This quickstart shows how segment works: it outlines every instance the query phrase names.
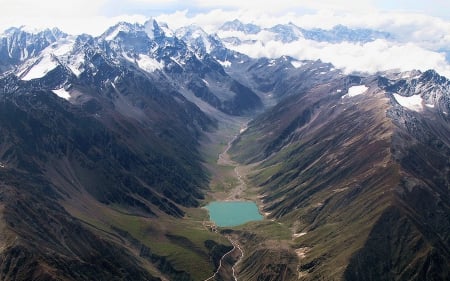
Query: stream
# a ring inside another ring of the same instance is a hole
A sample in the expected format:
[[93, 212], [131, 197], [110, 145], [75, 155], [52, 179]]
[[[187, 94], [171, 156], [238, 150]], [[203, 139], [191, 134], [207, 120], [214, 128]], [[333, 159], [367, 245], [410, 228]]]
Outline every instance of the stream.
[[[231, 147], [233, 142], [238, 138], [239, 134], [244, 132], [247, 128], [247, 123], [241, 127], [240, 132], [233, 137], [228, 143], [223, 152], [218, 155], [217, 165], [224, 166], [229, 166], [234, 167], [234, 177], [238, 180], [238, 184], [229, 192], [225, 202], [230, 203], [237, 202], [241, 202], [243, 201], [238, 201], [242, 194], [246, 190], [246, 185], [239, 170], [239, 164], [234, 161], [230, 159], [228, 152]], [[220, 260], [219, 265], [215, 273], [204, 281], [216, 280], [215, 278], [220, 272], [225, 267], [223, 261], [226, 257], [232, 254], [236, 251], [240, 252], [239, 253], [239, 257], [232, 267], [231, 266], [232, 277], [234, 281], [238, 281], [236, 271], [236, 267], [242, 260], [244, 256], [244, 252], [238, 241], [233, 239], [230, 235], [224, 235], [234, 247], [231, 250], [224, 254]], [[215, 223], [211, 226], [211, 230], [219, 234]], [[215, 203], [219, 203], [222, 201], [216, 201]], [[260, 218], [254, 218], [257, 220]]]

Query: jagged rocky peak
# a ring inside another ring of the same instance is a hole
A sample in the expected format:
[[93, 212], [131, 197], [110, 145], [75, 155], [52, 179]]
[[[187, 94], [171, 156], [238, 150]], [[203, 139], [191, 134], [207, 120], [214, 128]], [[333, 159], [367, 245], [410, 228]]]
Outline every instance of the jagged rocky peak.
[[68, 36], [69, 35], [65, 33], [58, 28], [57, 27], [41, 29], [31, 28], [27, 26], [21, 26], [19, 27], [12, 27], [5, 30], [1, 35], [1, 37], [27, 36], [30, 36], [31, 39], [40, 38], [44, 38], [48, 40], [53, 42], [61, 38]]
[[155, 39], [163, 37], [172, 37], [174, 36], [174, 32], [168, 27], [167, 23], [159, 23], [154, 19], [150, 19], [144, 23], [145, 30], [150, 39]]
[[336, 43], [345, 41], [354, 42], [360, 42], [364, 43], [373, 41], [377, 39], [388, 39], [393, 37], [390, 33], [386, 32], [363, 28], [352, 29], [346, 26], [342, 25], [337, 25], [330, 29], [323, 29], [319, 28], [307, 29], [301, 29], [303, 34], [306, 39], [318, 41]]
[[115, 39], [120, 33], [128, 33], [132, 31], [141, 30], [143, 29], [142, 25], [136, 23], [134, 24], [129, 23], [125, 22], [120, 22], [115, 25], [107, 29], [100, 37], [108, 41]]
[[426, 81], [432, 83], [441, 84], [449, 84], [449, 80], [432, 69], [428, 69], [430, 70], [425, 71], [421, 77], [420, 78], [421, 81]]
[[433, 70], [428, 70], [424, 72], [416, 70], [398, 73], [385, 73], [388, 80], [385, 84], [384, 89], [393, 96], [398, 105], [411, 111], [422, 112], [426, 110], [437, 110], [446, 116], [450, 110], [450, 81]]
[[175, 35], [179, 38], [182, 39], [187, 38], [191, 38], [208, 37], [208, 35], [200, 26], [193, 24], [179, 28], [175, 31]]
[[202, 57], [206, 54], [210, 54], [215, 48], [219, 47], [223, 48], [223, 45], [217, 35], [210, 35], [206, 32], [200, 27], [196, 25], [191, 25], [179, 28], [175, 32], [176, 37], [181, 39], [187, 44], [190, 49], [200, 57]]
[[28, 59], [36, 56], [43, 50], [53, 43], [65, 38], [69, 36], [57, 28], [40, 30], [31, 30], [23, 25], [21, 28], [13, 27], [8, 29], [1, 35], [0, 46], [0, 70], [5, 71]]
[[131, 33], [135, 34], [144, 32], [150, 39], [155, 40], [165, 37], [173, 37], [174, 33], [170, 29], [166, 23], [159, 23], [154, 19], [149, 19], [143, 24], [136, 23], [120, 22], [113, 26], [107, 29], [100, 37], [101, 38], [110, 41], [116, 39], [118, 36]]
[[303, 37], [303, 33], [301, 29], [293, 23], [288, 23], [290, 24], [279, 24], [272, 27], [267, 30], [276, 34], [275, 38], [277, 41], [281, 41], [286, 43], [291, 42], [298, 40]]

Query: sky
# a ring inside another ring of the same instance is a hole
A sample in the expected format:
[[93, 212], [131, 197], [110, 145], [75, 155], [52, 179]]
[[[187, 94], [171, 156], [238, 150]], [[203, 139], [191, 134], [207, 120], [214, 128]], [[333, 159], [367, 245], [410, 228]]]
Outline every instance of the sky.
[[95, 36], [99, 35], [109, 27], [120, 21], [144, 23], [149, 17], [166, 22], [173, 29], [190, 24], [198, 24], [208, 32], [215, 32], [223, 22], [237, 18], [244, 22], [250, 22], [266, 27], [281, 23], [293, 23], [304, 28], [318, 27], [328, 29], [339, 23], [354, 28], [370, 28], [395, 34], [396, 42], [377, 41], [364, 44], [327, 44], [308, 41], [299, 41], [287, 46], [270, 40], [262, 41], [259, 49], [254, 46], [240, 46], [239, 50], [255, 57], [262, 56], [275, 57], [286, 54], [302, 59], [322, 59], [348, 71], [359, 70], [372, 72], [388, 68], [397, 68], [403, 70], [414, 68], [425, 70], [433, 67], [450, 78], [449, 58], [450, 53], [450, 0], [357, 0], [286, 0], [264, 1], [220, 0], [55, 0], [0, 0], [0, 32], [12, 26], [26, 26], [28, 30], [56, 27], [70, 34], [88, 33]]
[[[353, 22], [364, 22], [365, 15], [382, 15], [399, 13], [420, 14], [440, 18], [446, 21], [450, 21], [450, 1], [444, 0], [398, 0], [394, 1], [390, 0], [302, 0], [252, 1], [230, 0], [95, 0], [0, 0], [0, 31], [12, 26], [28, 25], [39, 28], [57, 26], [69, 33], [77, 34], [86, 33], [97, 35], [116, 22], [121, 20], [141, 22], [148, 18], [182, 13], [184, 17], [194, 18], [202, 14], [207, 15], [219, 11], [223, 12], [222, 16], [208, 18], [218, 20], [225, 16], [236, 14], [255, 20], [263, 18], [282, 18], [287, 16], [300, 18], [306, 16], [323, 15], [344, 16], [353, 17]], [[197, 18], [204, 21], [208, 20], [206, 16]], [[327, 24], [330, 20], [325, 20], [323, 24]]]

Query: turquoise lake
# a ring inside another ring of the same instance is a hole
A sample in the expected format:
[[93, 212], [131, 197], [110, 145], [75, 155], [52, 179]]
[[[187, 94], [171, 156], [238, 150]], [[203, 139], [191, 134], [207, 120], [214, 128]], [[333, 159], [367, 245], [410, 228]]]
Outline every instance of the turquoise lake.
[[249, 201], [213, 201], [205, 207], [209, 210], [210, 220], [220, 227], [228, 227], [240, 225], [252, 221], [258, 221], [263, 219], [263, 216], [259, 212], [257, 205], [253, 202]]

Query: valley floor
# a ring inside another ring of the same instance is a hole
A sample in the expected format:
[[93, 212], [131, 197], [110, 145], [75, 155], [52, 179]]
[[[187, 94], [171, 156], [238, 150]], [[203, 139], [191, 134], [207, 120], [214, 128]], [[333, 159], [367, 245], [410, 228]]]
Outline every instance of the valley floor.
[[[263, 213], [263, 204], [257, 188], [249, 183], [247, 179], [255, 165], [244, 165], [232, 160], [228, 152], [234, 141], [246, 130], [249, 120], [235, 118], [232, 122], [222, 122], [220, 128], [214, 133], [209, 135], [209, 141], [204, 145], [205, 159], [208, 159], [206, 165], [211, 175], [210, 188], [205, 205], [211, 201], [254, 201], [265, 218], [263, 221], [248, 223], [240, 226], [229, 228], [214, 228], [214, 230], [226, 237], [235, 248], [230, 252], [231, 259], [226, 263], [221, 264], [223, 268], [219, 270], [212, 276], [205, 280], [213, 280], [218, 276], [224, 280], [254, 280], [249, 275], [248, 263], [251, 259], [254, 267], [264, 267], [272, 262], [285, 262], [275, 257], [269, 261], [263, 255], [260, 261], [254, 258], [258, 251], [262, 251], [280, 256], [288, 253], [294, 261], [291, 265], [285, 264], [283, 270], [287, 271], [289, 267], [297, 267], [297, 255], [291, 247], [291, 241], [295, 238], [290, 227], [267, 217], [269, 213]], [[285, 277], [281, 275], [273, 280], [291, 280], [288, 273]], [[227, 253], [222, 260], [226, 260], [230, 258]], [[249, 235], [256, 238], [248, 239]]]

